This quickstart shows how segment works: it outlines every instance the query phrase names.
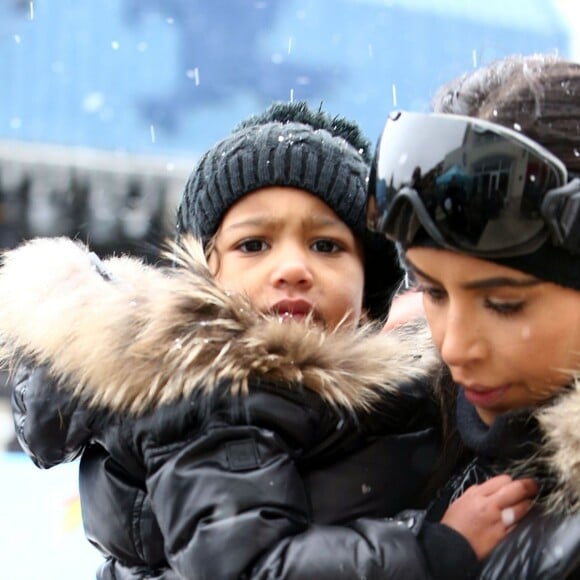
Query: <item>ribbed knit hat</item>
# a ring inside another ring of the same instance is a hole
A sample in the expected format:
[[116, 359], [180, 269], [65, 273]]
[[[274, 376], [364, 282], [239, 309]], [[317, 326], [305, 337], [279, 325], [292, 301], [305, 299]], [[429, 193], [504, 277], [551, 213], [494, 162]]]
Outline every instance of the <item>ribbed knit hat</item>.
[[[554, 246], [549, 240], [538, 249], [531, 253], [519, 256], [500, 258], [484, 258], [485, 260], [526, 273], [538, 279], [576, 290], [580, 290], [580, 269], [579, 256], [561, 248]], [[405, 248], [400, 247], [399, 252], [403, 254], [409, 248], [415, 246], [443, 249], [422, 227], [417, 233], [411, 243], [407, 244]], [[401, 259], [404, 264], [404, 258]]]
[[371, 318], [382, 318], [386, 316], [391, 296], [401, 277], [401, 273], [393, 244], [382, 236], [369, 232], [366, 227], [367, 181], [370, 163], [369, 144], [355, 124], [341, 117], [332, 117], [320, 110], [312, 112], [304, 102], [274, 104], [261, 115], [250, 118], [237, 127], [231, 135], [219, 142], [202, 156], [189, 178], [178, 210], [177, 221], [178, 233], [191, 232], [205, 243], [215, 234], [226, 212], [234, 203], [247, 194], [262, 188], [274, 186], [294, 187], [314, 194], [327, 204], [364, 243], [365, 253], [365, 305]]

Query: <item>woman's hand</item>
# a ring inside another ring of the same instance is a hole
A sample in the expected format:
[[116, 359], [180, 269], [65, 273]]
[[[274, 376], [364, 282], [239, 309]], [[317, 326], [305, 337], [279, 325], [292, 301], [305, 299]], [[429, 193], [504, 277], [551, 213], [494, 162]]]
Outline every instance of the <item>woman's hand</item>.
[[441, 523], [445, 524], [464, 536], [469, 543], [480, 560], [486, 557], [493, 549], [513, 528], [525, 515], [529, 510], [538, 491], [538, 487], [533, 479], [523, 479], [513, 480], [509, 475], [501, 475], [490, 479], [484, 483], [468, 488], [464, 494], [450, 505], [442, 518]]

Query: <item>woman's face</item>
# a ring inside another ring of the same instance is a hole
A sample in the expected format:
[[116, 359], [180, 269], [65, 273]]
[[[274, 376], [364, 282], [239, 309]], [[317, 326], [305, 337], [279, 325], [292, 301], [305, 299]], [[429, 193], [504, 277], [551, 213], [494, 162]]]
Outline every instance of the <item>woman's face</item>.
[[361, 245], [347, 225], [319, 198], [302, 190], [286, 187], [268, 187], [246, 195], [228, 210], [215, 237], [215, 247], [209, 258], [209, 265], [216, 278], [228, 291], [245, 293], [260, 311], [277, 315], [284, 319], [302, 320], [312, 312], [313, 320], [333, 328], [346, 320], [349, 327], [354, 327], [361, 317], [364, 283], [363, 253]]
[[406, 255], [423, 295], [425, 312], [434, 340], [456, 383], [464, 390], [466, 398], [474, 405], [483, 421], [489, 426], [499, 414], [516, 409], [540, 404], [570, 382], [570, 374], [580, 369], [580, 292], [538, 280], [524, 273], [486, 261], [444, 250], [425, 248], [411, 248]]

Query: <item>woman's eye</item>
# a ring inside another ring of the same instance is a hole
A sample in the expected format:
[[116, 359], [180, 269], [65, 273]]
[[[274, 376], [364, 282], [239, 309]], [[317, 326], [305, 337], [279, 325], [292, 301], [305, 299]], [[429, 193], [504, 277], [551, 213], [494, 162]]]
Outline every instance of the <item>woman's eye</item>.
[[341, 251], [342, 247], [336, 242], [332, 240], [328, 239], [321, 239], [315, 241], [311, 246], [314, 251], [324, 253], [335, 253]]
[[244, 253], [256, 253], [265, 251], [268, 247], [267, 243], [263, 240], [254, 238], [255, 239], [248, 239], [241, 242], [235, 248]]
[[431, 302], [441, 302], [446, 297], [446, 293], [443, 289], [433, 286], [429, 286], [418, 283], [414, 284], [414, 289], [419, 292], [423, 293], [423, 295], [428, 297]]
[[525, 305], [524, 301], [509, 302], [501, 301], [495, 301], [490, 299], [486, 299], [485, 302], [486, 307], [492, 310], [496, 313], [503, 316], [508, 316], [516, 314], [522, 311]]

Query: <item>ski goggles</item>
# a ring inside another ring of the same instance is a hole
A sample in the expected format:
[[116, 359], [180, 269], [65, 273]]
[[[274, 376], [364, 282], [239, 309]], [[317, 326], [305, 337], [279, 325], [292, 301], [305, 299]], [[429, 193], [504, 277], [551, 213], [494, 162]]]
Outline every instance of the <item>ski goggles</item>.
[[412, 243], [421, 227], [439, 246], [485, 258], [511, 257], [531, 253], [548, 241], [573, 253], [580, 253], [580, 179], [568, 180], [568, 172], [563, 162], [537, 143], [514, 130], [478, 119], [454, 115], [399, 112], [390, 116], [378, 143], [370, 179], [368, 220], [370, 229], [381, 232], [406, 247]]

